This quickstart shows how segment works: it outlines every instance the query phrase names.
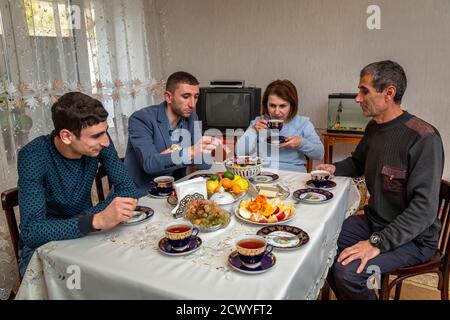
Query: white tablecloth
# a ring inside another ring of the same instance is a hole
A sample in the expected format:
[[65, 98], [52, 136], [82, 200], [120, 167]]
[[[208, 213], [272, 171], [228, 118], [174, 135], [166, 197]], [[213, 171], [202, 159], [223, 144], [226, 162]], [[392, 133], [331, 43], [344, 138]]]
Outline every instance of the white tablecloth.
[[[251, 275], [236, 272], [227, 265], [227, 257], [233, 250], [236, 236], [243, 233], [256, 233], [261, 226], [241, 222], [235, 215], [227, 228], [211, 233], [200, 233], [203, 243], [200, 249], [190, 255], [173, 257], [159, 253], [157, 243], [163, 236], [164, 225], [174, 219], [170, 213], [172, 207], [164, 200], [143, 197], [138, 203], [155, 209], [155, 215], [147, 221], [134, 226], [119, 226], [108, 232], [96, 233], [80, 239], [51, 242], [37, 249], [27, 270], [16, 298], [21, 299], [316, 299], [336, 252], [336, 241], [343, 221], [348, 214], [355, 210], [359, 200], [349, 179], [336, 177], [337, 187], [332, 190], [334, 197], [330, 202], [318, 205], [297, 204], [295, 218], [286, 224], [298, 226], [309, 234], [310, 240], [305, 246], [293, 251], [274, 251], [277, 261], [273, 269], [263, 274]], [[308, 174], [279, 171], [280, 179], [293, 191], [304, 186]], [[75, 285], [78, 273], [80, 288]], [[286, 201], [293, 201], [291, 197]]]

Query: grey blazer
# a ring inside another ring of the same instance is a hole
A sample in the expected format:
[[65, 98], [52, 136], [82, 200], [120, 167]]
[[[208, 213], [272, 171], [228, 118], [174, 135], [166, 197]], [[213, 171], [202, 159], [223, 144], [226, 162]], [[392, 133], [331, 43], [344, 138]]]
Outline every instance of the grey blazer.
[[[173, 176], [178, 179], [185, 175], [186, 167], [193, 163], [174, 164], [171, 153], [162, 155], [159, 153], [170, 147], [172, 143], [169, 132], [171, 130], [165, 110], [166, 106], [166, 101], [160, 104], [146, 107], [133, 113], [129, 120], [128, 131], [128, 140], [124, 163], [141, 196], [146, 194], [153, 184], [153, 179], [158, 176], [165, 175]], [[182, 141], [181, 144], [185, 148], [196, 143], [201, 138], [201, 127], [199, 124], [197, 115], [194, 111], [189, 118], [186, 118], [187, 126], [191, 136], [189, 141]], [[211, 166], [204, 163], [196, 166], [200, 169], [209, 169]]]

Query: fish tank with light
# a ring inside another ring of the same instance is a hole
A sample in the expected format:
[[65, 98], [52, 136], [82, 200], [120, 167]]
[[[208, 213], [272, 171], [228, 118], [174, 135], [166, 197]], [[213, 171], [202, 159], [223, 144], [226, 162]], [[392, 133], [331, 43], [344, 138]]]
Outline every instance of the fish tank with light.
[[328, 117], [327, 132], [347, 133], [362, 134], [364, 131], [367, 124], [372, 118], [363, 116], [362, 110], [359, 104], [355, 102], [356, 93], [333, 93], [328, 96]]

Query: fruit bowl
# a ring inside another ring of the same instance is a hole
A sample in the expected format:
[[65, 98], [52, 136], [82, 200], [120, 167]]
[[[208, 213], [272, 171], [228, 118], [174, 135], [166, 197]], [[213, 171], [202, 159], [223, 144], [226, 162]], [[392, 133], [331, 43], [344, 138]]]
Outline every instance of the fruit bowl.
[[246, 178], [250, 178], [258, 175], [261, 171], [263, 165], [263, 161], [261, 157], [242, 156], [238, 156], [240, 157], [230, 158], [225, 160], [224, 163], [226, 169], [236, 175]]

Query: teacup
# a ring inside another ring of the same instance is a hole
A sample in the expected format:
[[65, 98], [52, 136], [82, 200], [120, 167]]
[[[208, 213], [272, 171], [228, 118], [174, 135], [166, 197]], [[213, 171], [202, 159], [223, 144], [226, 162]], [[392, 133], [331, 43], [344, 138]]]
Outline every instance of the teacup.
[[273, 248], [271, 245], [267, 245], [267, 241], [264, 237], [256, 235], [240, 235], [236, 240], [236, 245], [238, 256], [242, 263], [246, 266], [250, 268], [255, 268], [261, 265], [261, 260], [273, 250]]
[[155, 184], [155, 191], [156, 195], [161, 196], [167, 196], [171, 194], [173, 190], [173, 186], [174, 178], [170, 176], [159, 176], [153, 180]]
[[193, 226], [193, 224], [188, 221], [175, 221], [168, 224], [165, 228], [165, 234], [167, 238], [169, 243], [173, 249], [178, 251], [185, 250], [188, 246], [191, 240], [196, 237], [199, 232], [198, 228]]
[[326, 186], [328, 182], [330, 175], [331, 175], [330, 172], [329, 172], [325, 170], [315, 170], [310, 172], [311, 176], [312, 182], [316, 188], [318, 188]]
[[268, 120], [268, 128], [272, 130], [281, 130], [283, 126], [284, 121], [281, 119], [272, 119]]

